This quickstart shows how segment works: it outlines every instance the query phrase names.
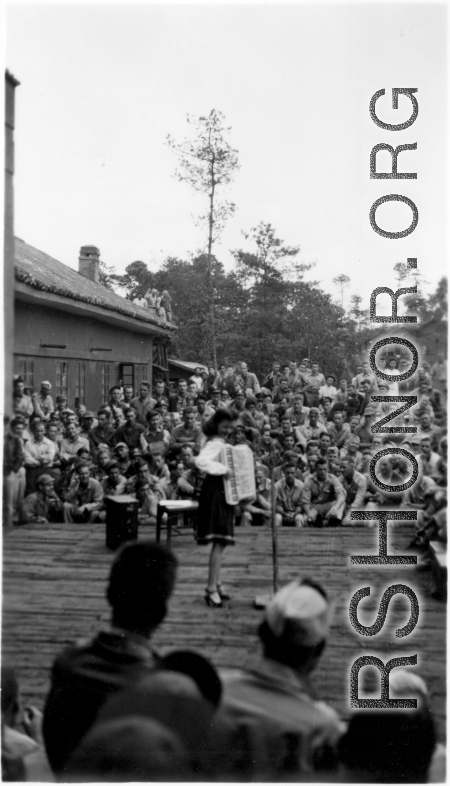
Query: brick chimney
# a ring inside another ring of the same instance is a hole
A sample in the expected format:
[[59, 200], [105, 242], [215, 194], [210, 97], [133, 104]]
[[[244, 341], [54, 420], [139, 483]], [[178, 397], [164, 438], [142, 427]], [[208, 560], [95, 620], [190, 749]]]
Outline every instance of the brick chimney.
[[98, 248], [92, 245], [86, 245], [81, 247], [79, 257], [79, 267], [78, 272], [86, 278], [96, 283], [99, 283], [99, 274], [100, 252]]

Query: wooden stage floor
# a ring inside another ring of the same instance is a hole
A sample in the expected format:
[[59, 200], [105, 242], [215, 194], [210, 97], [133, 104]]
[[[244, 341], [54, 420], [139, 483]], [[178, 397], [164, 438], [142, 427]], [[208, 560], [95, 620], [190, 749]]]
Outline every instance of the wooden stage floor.
[[[411, 667], [427, 680], [441, 741], [445, 734], [446, 604], [432, 599], [432, 580], [429, 572], [420, 572], [413, 566], [350, 566], [350, 554], [378, 553], [378, 527], [348, 529], [280, 529], [279, 538], [280, 584], [298, 577], [311, 577], [321, 582], [335, 605], [334, 618], [327, 646], [315, 676], [318, 694], [344, 715], [349, 713], [348, 675], [352, 662], [363, 653], [378, 655], [383, 659], [418, 654], [418, 667]], [[104, 595], [112, 553], [106, 549], [104, 525], [29, 525], [6, 532], [3, 541], [3, 659], [16, 667], [24, 700], [42, 708], [48, 687], [51, 662], [63, 647], [77, 639], [90, 636], [109, 621], [109, 611]], [[154, 646], [163, 652], [175, 648], [194, 649], [209, 657], [218, 666], [245, 666], [259, 650], [256, 632], [262, 613], [253, 608], [254, 595], [272, 591], [271, 534], [268, 528], [237, 529], [236, 546], [225, 551], [223, 576], [233, 600], [221, 609], [209, 609], [203, 600], [208, 549], [196, 546], [189, 528], [174, 536], [172, 544], [180, 563], [178, 581], [167, 618], [154, 637]], [[360, 621], [368, 626], [375, 621], [382, 592], [390, 584], [404, 583], [416, 591], [420, 606], [420, 621], [412, 634], [404, 639], [395, 639], [395, 629], [406, 624], [409, 617], [409, 600], [398, 595], [391, 603], [383, 630], [375, 637], [360, 636], [349, 624], [348, 611], [350, 598], [358, 588], [372, 586], [372, 594], [359, 606], [368, 610], [367, 616], [360, 613]], [[388, 553], [403, 553], [412, 536], [412, 527], [404, 524], [390, 531]], [[154, 538], [154, 529], [141, 528], [140, 537]]]

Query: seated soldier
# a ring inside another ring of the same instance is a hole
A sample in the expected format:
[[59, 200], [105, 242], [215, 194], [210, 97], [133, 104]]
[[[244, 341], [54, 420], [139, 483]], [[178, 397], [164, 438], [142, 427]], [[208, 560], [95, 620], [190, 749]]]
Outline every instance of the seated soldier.
[[127, 479], [131, 477], [134, 471], [133, 467], [130, 460], [130, 450], [128, 446], [125, 442], [119, 442], [115, 444], [114, 453], [114, 459], [118, 465], [121, 475]]
[[159, 410], [156, 409], [147, 413], [146, 418], [148, 425], [145, 431], [141, 436], [141, 449], [144, 455], [151, 456], [155, 451], [164, 455], [168, 453], [171, 440], [171, 436], [168, 430], [163, 427], [163, 421]]
[[305, 481], [302, 496], [302, 502], [308, 524], [317, 527], [339, 525], [343, 514], [345, 502], [345, 492], [339, 480], [327, 470], [327, 462], [319, 457], [315, 473]]
[[326, 428], [323, 424], [319, 422], [319, 409], [313, 405], [309, 410], [309, 415], [305, 423], [301, 426], [295, 429], [297, 441], [306, 448], [306, 443], [312, 439], [318, 440], [320, 438], [320, 434], [326, 432]]
[[111, 414], [108, 410], [100, 409], [97, 414], [98, 424], [89, 430], [89, 440], [91, 451], [95, 457], [96, 452], [101, 444], [108, 446], [113, 446], [115, 434], [115, 429], [111, 421]]
[[99, 520], [99, 513], [103, 505], [103, 490], [101, 484], [90, 476], [90, 467], [84, 464], [80, 464], [77, 468], [75, 478], [69, 487], [64, 504], [64, 521], [67, 523], [91, 523]]
[[351, 510], [362, 510], [364, 507], [368, 484], [367, 478], [360, 472], [356, 470], [354, 459], [349, 456], [342, 458], [340, 463], [341, 471], [340, 480], [346, 496], [345, 501], [345, 506], [342, 521], [342, 526], [353, 526], [357, 523], [351, 520], [350, 516]]
[[202, 427], [205, 422], [213, 415], [215, 410], [207, 405], [206, 400], [206, 396], [202, 393], [197, 395], [194, 401], [194, 414], [196, 423]]
[[89, 450], [90, 446], [88, 440], [79, 436], [78, 429], [75, 422], [69, 422], [66, 428], [66, 436], [61, 442], [59, 454], [61, 462], [63, 468], [70, 469], [71, 465], [77, 461], [77, 453], [82, 448]]
[[308, 452], [306, 456], [307, 464], [307, 471], [303, 475], [303, 480], [304, 482], [314, 474], [316, 470], [317, 464], [319, 460], [319, 455], [314, 452]]
[[109, 448], [105, 445], [101, 445], [98, 450], [97, 455], [97, 461], [91, 469], [91, 477], [101, 482], [107, 478], [107, 470], [109, 463], [111, 460], [111, 456]]
[[167, 611], [167, 604], [175, 583], [177, 560], [168, 550], [158, 544], [143, 541], [124, 544], [117, 554], [112, 565], [107, 593], [107, 598], [112, 610], [111, 629], [102, 631], [91, 640], [68, 648], [57, 658], [53, 665], [50, 691], [47, 697], [44, 713], [43, 732], [48, 758], [54, 772], [63, 780], [66, 766], [72, 753], [93, 724], [101, 707], [111, 695], [136, 683], [156, 667], [158, 660], [151, 647], [149, 640], [153, 632], [163, 620]]
[[170, 412], [168, 399], [162, 398], [155, 406], [155, 411], [159, 413], [162, 419], [163, 428], [171, 434], [175, 426], [180, 424], [181, 418], [178, 412]]
[[107, 477], [102, 482], [102, 487], [104, 496], [118, 496], [126, 493], [127, 479], [121, 474], [119, 464], [115, 461], [110, 461], [107, 468]]
[[[299, 782], [321, 780], [313, 771], [336, 766], [336, 750], [338, 741], [345, 729], [336, 712], [324, 702], [316, 700], [308, 687], [311, 672], [317, 667], [328, 635], [331, 618], [331, 608], [324, 590], [315, 582], [307, 580], [294, 581], [280, 589], [267, 606], [259, 631], [264, 652], [246, 669], [223, 669], [219, 672], [223, 686], [222, 708], [225, 719], [229, 718], [234, 734], [230, 743], [230, 768], [237, 759], [236, 772], [230, 774], [228, 780], [245, 781]], [[333, 780], [333, 773], [327, 773], [325, 780]]]
[[276, 511], [275, 522], [276, 526], [295, 526], [299, 527], [303, 526], [304, 522], [302, 499], [303, 482], [296, 478], [297, 466], [291, 463], [283, 467], [284, 477], [276, 483]]
[[355, 465], [355, 469], [360, 472], [363, 464], [363, 460], [362, 453], [358, 449], [360, 445], [360, 439], [357, 435], [353, 434], [350, 438], [347, 447], [340, 448], [340, 458], [343, 458], [347, 456], [353, 458]]
[[134, 493], [139, 503], [138, 516], [139, 525], [155, 525], [157, 516], [157, 507], [159, 499], [157, 495], [151, 490], [150, 481], [146, 478], [137, 481], [134, 489]]
[[272, 514], [271, 487], [271, 483], [267, 476], [267, 469], [261, 465], [257, 465], [255, 470], [256, 492], [256, 499], [250, 503], [246, 504], [243, 510], [241, 520], [241, 526], [245, 526], [249, 525], [256, 526], [262, 526], [269, 522]]
[[152, 457], [152, 462], [150, 468], [150, 472], [157, 480], [161, 487], [166, 493], [171, 481], [170, 470], [166, 463], [164, 456], [160, 453], [154, 453]]
[[328, 432], [324, 432], [320, 434], [319, 441], [319, 456], [328, 460], [328, 452], [330, 447], [332, 447], [331, 442], [331, 437]]
[[333, 414], [333, 422], [328, 425], [328, 431], [333, 445], [340, 449], [344, 447], [347, 448], [351, 435], [349, 424], [344, 422], [343, 412], [338, 411]]
[[54, 479], [48, 474], [43, 474], [36, 481], [37, 491], [27, 496], [23, 503], [21, 515], [21, 524], [39, 523], [60, 522], [63, 520], [63, 504], [54, 489]]
[[158, 501], [166, 499], [167, 497], [165, 490], [164, 490], [156, 477], [150, 473], [149, 465], [142, 459], [138, 468], [137, 475], [129, 479], [127, 485], [127, 493], [133, 494], [137, 483], [145, 480], [149, 483], [151, 491], [156, 495]]
[[248, 446], [253, 451], [253, 443], [247, 437], [247, 433], [252, 430], [246, 429], [244, 425], [238, 422], [233, 431], [231, 438], [233, 444], [235, 445], [244, 444]]
[[303, 425], [310, 411], [308, 407], [303, 406], [304, 394], [296, 393], [293, 397], [292, 402], [292, 406], [288, 407], [286, 411], [286, 415], [288, 415], [292, 423], [293, 427], [297, 427]]

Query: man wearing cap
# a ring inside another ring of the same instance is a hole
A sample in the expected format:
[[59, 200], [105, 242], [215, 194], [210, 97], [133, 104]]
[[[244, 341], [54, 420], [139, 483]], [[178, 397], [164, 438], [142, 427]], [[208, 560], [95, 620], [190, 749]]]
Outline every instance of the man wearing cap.
[[307, 518], [307, 523], [313, 526], [320, 527], [330, 525], [340, 525], [345, 505], [345, 492], [339, 480], [327, 470], [327, 461], [319, 457], [315, 473], [305, 481], [302, 494], [302, 500], [303, 508]]
[[89, 432], [93, 427], [96, 420], [94, 413], [87, 410], [80, 415], [81, 427], [79, 434], [80, 437], [88, 440], [89, 443]]
[[130, 450], [128, 446], [125, 442], [119, 442], [115, 445], [114, 452], [114, 457], [113, 459], [118, 465], [121, 475], [126, 478], [129, 478], [133, 475], [134, 469], [130, 459]]
[[323, 374], [319, 372], [319, 366], [317, 362], [312, 362], [311, 367], [311, 372], [307, 378], [307, 382], [303, 390], [305, 392], [307, 405], [311, 407], [318, 407], [319, 403], [319, 391], [321, 386], [325, 385], [325, 378]]
[[224, 408], [225, 406], [221, 400], [221, 392], [219, 388], [215, 387], [211, 389], [210, 399], [206, 401], [206, 405], [213, 413], [219, 408]]
[[54, 490], [54, 479], [48, 474], [42, 474], [36, 481], [37, 490], [26, 497], [22, 505], [21, 518], [21, 523], [25, 524], [34, 523], [47, 523], [50, 521], [62, 521], [63, 504]]
[[58, 412], [64, 420], [64, 416], [68, 414], [75, 414], [73, 410], [68, 407], [68, 401], [67, 396], [63, 395], [56, 395], [56, 406], [54, 412]]
[[49, 381], [42, 381], [41, 384], [39, 393], [33, 393], [31, 398], [35, 415], [41, 418], [45, 422], [49, 421], [51, 413], [54, 411], [54, 406], [52, 397], [50, 393], [52, 386]]
[[334, 764], [337, 743], [345, 728], [335, 711], [326, 704], [313, 698], [308, 677], [319, 663], [329, 630], [331, 611], [325, 592], [317, 583], [307, 580], [292, 582], [277, 592], [267, 607], [258, 633], [263, 646], [263, 656], [254, 661], [249, 669], [224, 669], [220, 671], [223, 687], [222, 704], [224, 715], [234, 733], [233, 753], [239, 752], [239, 769], [236, 780], [257, 781], [286, 781], [307, 780], [312, 771]]

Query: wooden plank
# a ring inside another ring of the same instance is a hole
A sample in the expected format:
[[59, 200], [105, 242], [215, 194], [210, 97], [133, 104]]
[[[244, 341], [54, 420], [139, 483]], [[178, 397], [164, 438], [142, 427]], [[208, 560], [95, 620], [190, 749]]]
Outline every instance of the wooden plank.
[[[445, 662], [446, 606], [432, 598], [432, 575], [416, 571], [414, 566], [350, 566], [349, 555], [377, 553], [378, 531], [377, 527], [318, 530], [282, 528], [278, 531], [281, 584], [307, 575], [321, 582], [334, 604], [334, 617], [324, 654], [313, 680], [319, 694], [345, 716], [349, 714], [348, 677], [351, 664], [363, 652], [389, 657], [419, 653], [419, 671], [427, 681], [441, 739], [445, 737]], [[28, 526], [9, 531], [4, 538], [3, 585], [3, 657], [15, 664], [25, 700], [42, 707], [48, 690], [52, 662], [61, 649], [77, 639], [89, 637], [109, 622], [110, 612], [105, 599], [105, 587], [113, 555], [105, 546], [104, 526], [88, 525], [74, 529], [73, 525]], [[264, 528], [236, 529], [236, 546], [225, 551], [223, 565], [223, 579], [233, 599], [221, 609], [209, 609], [203, 600], [209, 549], [196, 546], [190, 530], [173, 537], [172, 546], [179, 560], [178, 580], [166, 620], [153, 636], [154, 647], [163, 653], [175, 648], [194, 649], [211, 658], [217, 666], [248, 666], [261, 649], [256, 630], [263, 614], [253, 608], [254, 595], [272, 591], [272, 573], [270, 529]], [[382, 592], [389, 584], [403, 582], [414, 589], [420, 600], [420, 615], [418, 627], [406, 640], [396, 640], [395, 629], [405, 624], [408, 618], [409, 600], [396, 598], [391, 602], [384, 629], [373, 639], [360, 636], [350, 625], [348, 611], [351, 595], [362, 586], [371, 586], [371, 596], [362, 603], [360, 619], [374, 621]], [[408, 524], [390, 529], [388, 554], [403, 553], [412, 536], [413, 528]], [[154, 530], [140, 528], [139, 537], [154, 540]]]

